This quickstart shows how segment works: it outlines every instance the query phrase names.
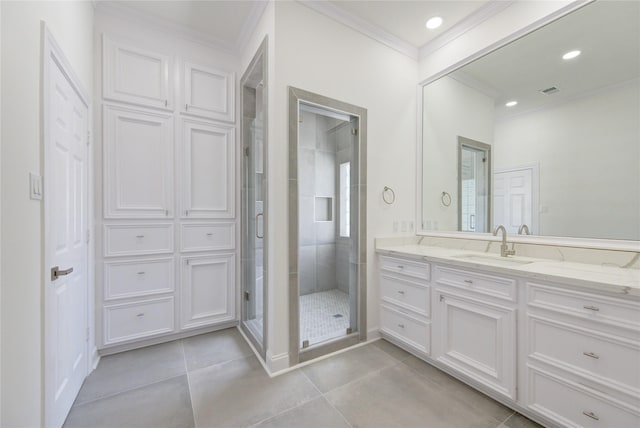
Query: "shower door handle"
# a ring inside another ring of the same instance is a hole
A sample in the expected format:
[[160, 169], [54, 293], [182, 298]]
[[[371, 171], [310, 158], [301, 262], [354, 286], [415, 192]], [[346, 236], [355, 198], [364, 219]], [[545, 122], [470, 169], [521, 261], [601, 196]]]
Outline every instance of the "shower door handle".
[[263, 216], [263, 213], [257, 213], [255, 217], [255, 234], [256, 238], [261, 239], [265, 238], [264, 237], [264, 232], [261, 236], [258, 232], [259, 228], [259, 223], [258, 218], [261, 216]]

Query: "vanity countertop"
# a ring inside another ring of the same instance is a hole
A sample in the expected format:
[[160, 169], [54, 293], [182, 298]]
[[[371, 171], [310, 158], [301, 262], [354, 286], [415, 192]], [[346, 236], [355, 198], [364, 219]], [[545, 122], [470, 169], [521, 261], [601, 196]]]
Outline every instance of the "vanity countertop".
[[376, 252], [383, 255], [408, 257], [429, 262], [444, 263], [464, 268], [473, 268], [490, 272], [515, 275], [541, 280], [561, 282], [570, 285], [587, 288], [597, 291], [626, 295], [636, 299], [640, 300], [640, 270], [624, 268], [613, 266], [592, 264], [514, 256], [501, 257], [497, 254], [416, 244], [390, 245], [381, 244], [376, 246]]

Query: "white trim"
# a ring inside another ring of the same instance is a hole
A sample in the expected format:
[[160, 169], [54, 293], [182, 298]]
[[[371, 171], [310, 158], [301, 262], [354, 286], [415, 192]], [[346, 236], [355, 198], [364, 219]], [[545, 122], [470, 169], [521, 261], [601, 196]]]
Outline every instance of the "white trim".
[[273, 356], [268, 348], [266, 355], [266, 364], [268, 373], [270, 377], [285, 373], [285, 372], [290, 371], [289, 353], [285, 353], [274, 355]]
[[418, 48], [412, 44], [407, 42], [388, 32], [382, 28], [364, 19], [335, 5], [328, 1], [296, 0], [299, 3], [311, 9], [368, 37], [417, 61], [418, 59]]
[[[43, 153], [43, 174], [45, 186], [49, 181], [48, 165], [52, 162], [47, 149], [50, 145], [48, 129], [49, 117], [49, 73], [53, 61], [68, 80], [71, 86], [87, 109], [87, 130], [92, 130], [91, 100], [82, 83], [51, 32], [45, 21], [41, 21], [41, 59], [40, 82], [41, 87], [40, 100], [40, 124]], [[52, 345], [49, 341], [52, 324], [49, 319], [51, 316], [48, 303], [52, 298], [53, 290], [47, 286], [50, 281], [49, 275], [50, 255], [48, 251], [50, 243], [50, 214], [51, 206], [45, 187], [45, 195], [43, 199], [43, 231], [42, 235], [43, 247], [43, 266], [42, 275], [44, 287], [43, 302], [43, 364], [43, 418], [45, 426], [53, 426], [51, 419], [53, 412], [49, 388], [53, 381], [54, 372], [50, 366], [50, 362], [47, 358]], [[87, 242], [87, 252], [86, 256], [87, 266], [87, 316], [85, 328], [89, 330], [94, 314], [89, 312], [92, 307], [90, 299], [92, 295], [89, 289], [92, 284], [89, 268], [94, 265], [93, 255], [91, 249], [91, 245]], [[93, 197], [91, 186], [87, 182], [85, 220], [87, 227], [92, 224], [89, 211]], [[93, 349], [95, 345], [89, 339], [86, 344], [86, 350], [87, 364], [85, 378], [92, 369], [89, 363], [89, 357], [93, 355]], [[87, 147], [87, 180], [91, 171], [90, 165], [92, 161], [90, 143]]]
[[515, 0], [492, 0], [487, 3], [460, 21], [437, 37], [426, 43], [419, 48], [419, 59], [423, 59], [435, 51], [458, 38], [479, 25], [488, 19], [498, 14], [516, 2]]
[[246, 49], [252, 35], [265, 10], [267, 9], [268, 1], [263, 0], [255, 2], [241, 30], [235, 45], [235, 50], [238, 52], [242, 52]]
[[[493, 172], [492, 183], [496, 183], [494, 179], [496, 174], [510, 172], [527, 170], [531, 170], [532, 200], [531, 202], [532, 216], [531, 224], [529, 225], [531, 234], [539, 235], [541, 233], [540, 228], [540, 223], [539, 219], [540, 215], [540, 185], [539, 162], [534, 162], [528, 164], [518, 165], [511, 167], [494, 169]], [[492, 192], [493, 198], [496, 195]]]

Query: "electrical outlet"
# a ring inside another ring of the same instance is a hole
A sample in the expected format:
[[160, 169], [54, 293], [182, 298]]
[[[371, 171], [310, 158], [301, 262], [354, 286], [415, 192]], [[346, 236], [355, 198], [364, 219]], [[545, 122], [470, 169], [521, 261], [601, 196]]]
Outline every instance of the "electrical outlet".
[[402, 221], [401, 224], [401, 232], [407, 232], [407, 223], [406, 221]]
[[409, 232], [413, 232], [414, 230], [414, 222], [412, 221], [410, 221], [408, 222], [409, 226]]
[[398, 233], [399, 226], [398, 221], [394, 221], [393, 224], [393, 231], [394, 233]]
[[42, 183], [42, 179], [40, 175], [31, 173], [29, 175], [29, 185], [30, 199], [35, 200], [42, 200], [43, 195]]

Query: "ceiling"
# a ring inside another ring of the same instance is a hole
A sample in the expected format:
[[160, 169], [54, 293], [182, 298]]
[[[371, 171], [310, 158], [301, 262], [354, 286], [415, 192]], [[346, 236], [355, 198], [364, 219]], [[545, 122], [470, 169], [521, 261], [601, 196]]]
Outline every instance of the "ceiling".
[[[640, 1], [609, 1], [592, 3], [454, 72], [450, 76], [496, 99], [496, 116], [502, 116], [516, 114], [578, 97], [605, 87], [638, 78], [640, 74]], [[563, 60], [562, 55], [573, 50], [580, 50], [583, 54], [571, 60]], [[541, 94], [540, 90], [556, 86], [560, 91], [552, 95]], [[508, 108], [503, 104], [511, 100], [518, 100], [518, 106]]]
[[[348, 25], [364, 21], [369, 30], [373, 29], [373, 36], [377, 33], [383, 35], [389, 34], [412, 47], [415, 51], [449, 30], [462, 20], [490, 3], [494, 3], [498, 0], [421, 1], [387, 0], [335, 0], [331, 1], [317, 0], [305, 0], [300, 2], [333, 18], [339, 13], [342, 22]], [[265, 5], [265, 1], [235, 0], [118, 0], [97, 0], [100, 5], [109, 5], [129, 10], [139, 16], [145, 17], [179, 26], [200, 35], [205, 39], [233, 49], [240, 45], [248, 26], [252, 26]], [[433, 30], [425, 29], [425, 21], [434, 16], [443, 16], [444, 22], [440, 28]], [[367, 34], [372, 35], [370, 30]]]

